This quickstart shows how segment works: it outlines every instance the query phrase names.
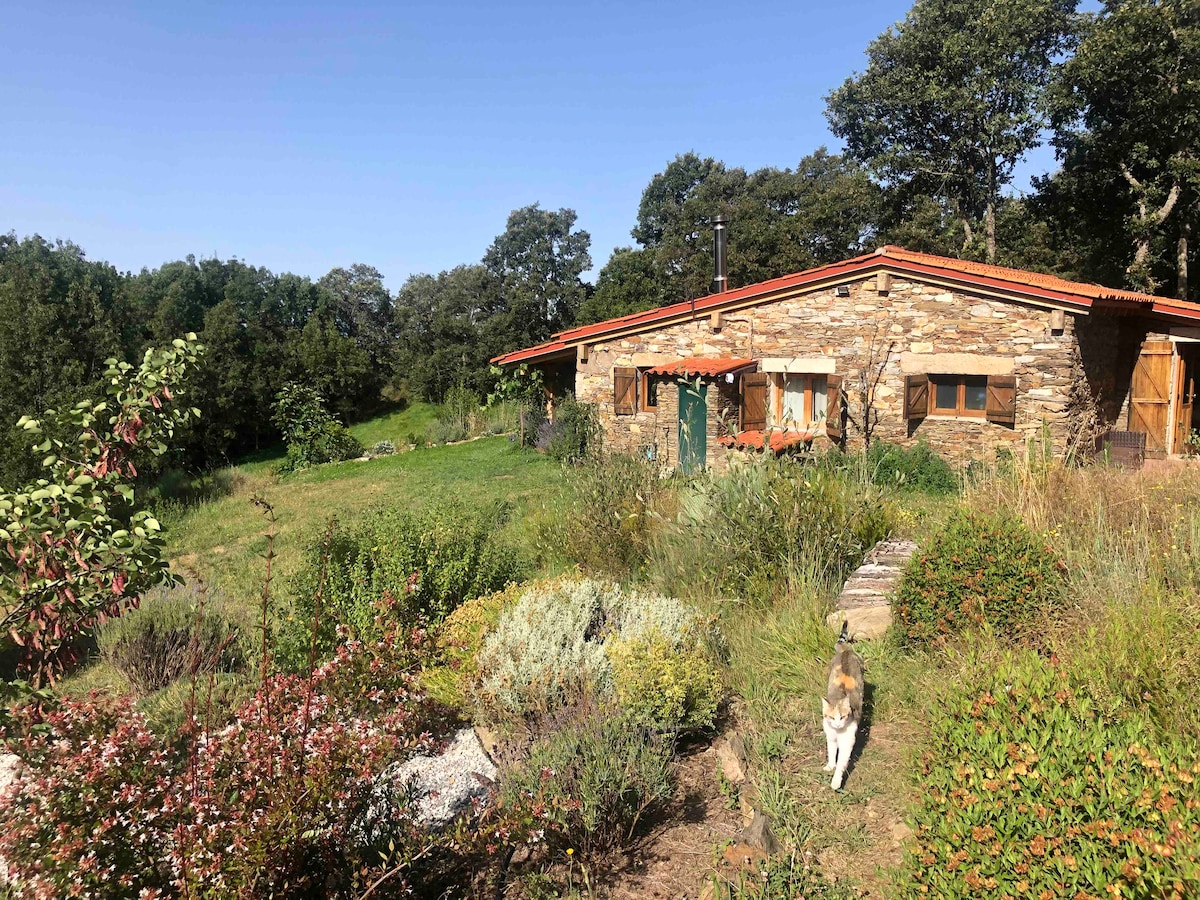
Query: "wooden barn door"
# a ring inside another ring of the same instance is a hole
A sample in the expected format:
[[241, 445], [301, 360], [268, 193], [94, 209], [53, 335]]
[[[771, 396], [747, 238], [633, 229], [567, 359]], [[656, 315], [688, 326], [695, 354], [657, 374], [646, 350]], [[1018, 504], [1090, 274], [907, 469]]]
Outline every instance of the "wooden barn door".
[[1144, 341], [1132, 376], [1128, 430], [1146, 433], [1146, 452], [1166, 453], [1168, 449], [1168, 425], [1171, 395], [1172, 369], [1174, 346], [1171, 341]]

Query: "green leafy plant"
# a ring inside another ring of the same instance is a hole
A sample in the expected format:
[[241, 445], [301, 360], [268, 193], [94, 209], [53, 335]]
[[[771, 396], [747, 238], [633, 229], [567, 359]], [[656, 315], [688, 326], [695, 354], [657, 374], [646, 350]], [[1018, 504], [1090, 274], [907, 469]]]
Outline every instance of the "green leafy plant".
[[370, 451], [370, 455], [374, 457], [392, 455], [397, 451], [395, 445], [392, 441], [384, 439], [377, 442], [373, 445]]
[[159, 522], [149, 512], [135, 509], [133, 483], [139, 454], [161, 456], [178, 428], [200, 411], [179, 405], [183, 382], [194, 369], [202, 349], [193, 333], [163, 349], [148, 349], [138, 367], [110, 359], [105, 374], [105, 399], [95, 403], [85, 401], [64, 412], [46, 411], [56, 431], [76, 434], [75, 443], [44, 437], [42, 422], [25, 415], [17, 425], [31, 436], [40, 439], [33, 449], [42, 455], [46, 476], [14, 492], [0, 492], [0, 569], [4, 606], [0, 629], [23, 649], [22, 670], [31, 677], [35, 688], [52, 679], [78, 655], [78, 641], [109, 618], [121, 615], [148, 589], [173, 580], [163, 556], [164, 540]]
[[282, 434], [287, 448], [287, 459], [279, 471], [292, 472], [314, 465], [357, 458], [365, 454], [365, 447], [326, 409], [324, 400], [317, 391], [303, 384], [289, 383], [276, 396], [273, 421]]
[[535, 747], [525, 762], [503, 775], [498, 813], [515, 834], [534, 844], [543, 844], [552, 851], [573, 851], [587, 857], [626, 846], [647, 814], [669, 797], [673, 784], [670, 767], [674, 751], [672, 738], [627, 722], [616, 710], [583, 706], [560, 718], [553, 734]]
[[1134, 897], [1186, 898], [1200, 890], [1200, 772], [1193, 747], [1168, 734], [1157, 740], [1137, 715], [1115, 720], [1103, 718], [1088, 698], [1073, 691], [1066, 671], [1026, 650], [984, 667], [947, 691], [934, 708], [929, 745], [919, 767], [921, 799], [912, 816], [915, 835], [898, 882], [902, 898], [940, 898], [1048, 896], [1081, 898]]
[[874, 441], [866, 452], [864, 463], [867, 474], [873, 483], [883, 486], [894, 486], [903, 490], [914, 491], [935, 495], [953, 494], [959, 489], [960, 480], [948, 463], [932, 449], [923, 439], [916, 444], [907, 448], [881, 441]]
[[987, 626], [1004, 635], [1016, 635], [1036, 617], [1061, 598], [1065, 585], [1064, 566], [1057, 556], [1017, 518], [1007, 514], [987, 515], [961, 510], [954, 513], [930, 543], [913, 558], [893, 598], [893, 609], [908, 642], [940, 642], [965, 628]]
[[545, 418], [545, 404], [544, 375], [543, 370], [529, 366], [526, 362], [509, 368], [492, 365], [490, 374], [495, 383], [495, 390], [487, 396], [487, 406], [492, 407], [500, 405], [513, 404], [517, 406], [517, 438], [521, 447], [533, 447], [537, 441], [538, 427]]
[[324, 658], [340, 643], [338, 628], [363, 641], [380, 633], [380, 602], [391, 621], [414, 621], [419, 617], [437, 624], [464, 601], [501, 589], [524, 574], [526, 566], [515, 549], [496, 534], [508, 514], [502, 506], [480, 508], [449, 503], [436, 508], [413, 510], [383, 507], [366, 513], [353, 528], [336, 521], [326, 536], [310, 545], [305, 566], [295, 580], [295, 606], [281, 627], [277, 659], [290, 670], [302, 671], [307, 667], [312, 643], [311, 630], [315, 618], [317, 625], [316, 645], [319, 657]]

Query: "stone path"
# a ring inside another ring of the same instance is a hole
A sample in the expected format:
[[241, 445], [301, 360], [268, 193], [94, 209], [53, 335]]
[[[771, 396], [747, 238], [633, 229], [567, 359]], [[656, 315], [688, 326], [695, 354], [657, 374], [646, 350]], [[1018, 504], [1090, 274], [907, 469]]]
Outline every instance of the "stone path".
[[914, 542], [906, 540], [886, 540], [878, 543], [867, 555], [863, 563], [848, 579], [837, 601], [837, 608], [827, 617], [830, 626], [840, 628], [842, 621], [848, 621], [851, 637], [858, 639], [869, 639], [881, 637], [891, 623], [890, 596], [917, 547]]

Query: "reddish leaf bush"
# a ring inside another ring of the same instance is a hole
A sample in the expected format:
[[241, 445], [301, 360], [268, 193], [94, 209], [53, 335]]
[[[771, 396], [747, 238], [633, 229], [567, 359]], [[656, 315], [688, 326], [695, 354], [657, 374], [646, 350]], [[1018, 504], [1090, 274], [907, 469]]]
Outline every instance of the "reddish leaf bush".
[[914, 816], [915, 839], [899, 878], [899, 896], [906, 898], [1069, 898], [1087, 900], [1127, 897], [1179, 900], [1200, 895], [1200, 769], [1193, 747], [1173, 736], [1158, 737], [1139, 719], [1109, 720], [1073, 689], [1065, 672], [1027, 651], [950, 689], [932, 721], [930, 743], [919, 769], [922, 797]]
[[[370, 841], [363, 834], [374, 780], [390, 763], [418, 751], [428, 752], [449, 723], [444, 712], [416, 689], [415, 673], [428, 641], [420, 629], [399, 640], [390, 635], [375, 646], [347, 645], [308, 678], [294, 675], [273, 676], [221, 727], [205, 728], [194, 715], [173, 741], [156, 736], [126, 700], [67, 700], [36, 729], [9, 743], [30, 769], [0, 813], [0, 851], [26, 895], [41, 898], [71, 896], [150, 897], [182, 893], [193, 896], [331, 896], [380, 876], [381, 851], [387, 851], [391, 890], [402, 890], [413, 873], [412, 863], [459, 839], [454, 834], [430, 835], [402, 807], [390, 809], [382, 828], [375, 814]], [[203, 685], [195, 706], [204, 707]]]
[[904, 636], [909, 642], [941, 644], [949, 637], [967, 628], [986, 626], [1003, 635], [1018, 635], [1025, 626], [1060, 599], [1064, 588], [1064, 565], [1041, 540], [1030, 531], [1020, 519], [1007, 515], [986, 516], [960, 511], [954, 514], [929, 544], [912, 560], [891, 602]]

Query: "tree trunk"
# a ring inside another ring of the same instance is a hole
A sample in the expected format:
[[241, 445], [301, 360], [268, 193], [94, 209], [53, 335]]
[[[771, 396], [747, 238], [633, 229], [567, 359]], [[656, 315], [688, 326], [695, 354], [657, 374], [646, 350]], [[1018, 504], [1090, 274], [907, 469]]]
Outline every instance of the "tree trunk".
[[997, 169], [994, 157], [989, 157], [987, 177], [987, 200], [985, 211], [986, 260], [990, 265], [995, 262], [997, 249], [995, 211], [998, 191], [997, 184]]
[[966, 212], [963, 204], [960, 200], [957, 206], [959, 219], [964, 231], [964, 241], [962, 247], [963, 253], [967, 250], [973, 240], [973, 230], [971, 226], [969, 217]]
[[1147, 268], [1154, 233], [1170, 216], [1178, 201], [1181, 190], [1181, 184], [1177, 179], [1173, 181], [1164, 203], [1155, 211], [1148, 210], [1147, 198], [1148, 188], [1137, 179], [1127, 165], [1121, 164], [1122, 175], [1133, 190], [1138, 212], [1136, 220], [1134, 240], [1135, 246], [1135, 256], [1126, 273], [1140, 290], [1153, 290]]
[[990, 264], [995, 264], [997, 249], [996, 233], [995, 210], [995, 205], [993, 200], [989, 198], [985, 210], [986, 261]]
[[1178, 240], [1177, 257], [1177, 297], [1182, 300], [1188, 300], [1188, 261], [1189, 239], [1191, 231], [1191, 223], [1186, 220], [1182, 223], [1180, 236]]

